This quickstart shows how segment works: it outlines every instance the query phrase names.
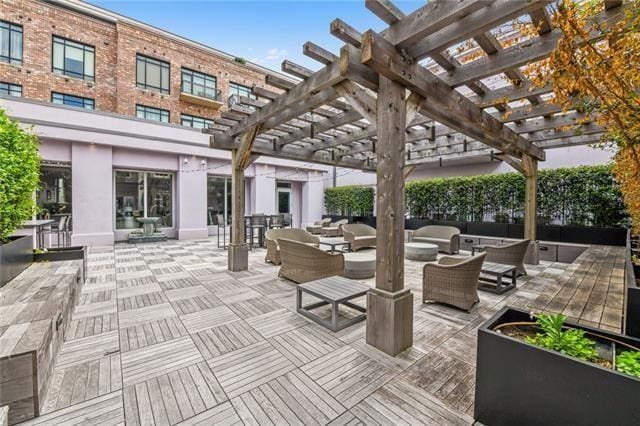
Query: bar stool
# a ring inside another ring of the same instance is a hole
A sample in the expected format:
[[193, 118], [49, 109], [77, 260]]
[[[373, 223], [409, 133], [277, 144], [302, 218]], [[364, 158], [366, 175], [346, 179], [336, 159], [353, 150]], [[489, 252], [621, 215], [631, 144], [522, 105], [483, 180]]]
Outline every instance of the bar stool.
[[258, 247], [262, 247], [264, 243], [264, 234], [267, 227], [267, 217], [263, 214], [258, 214], [250, 216], [249, 231], [249, 245], [252, 246], [255, 244], [256, 234], [257, 231]]

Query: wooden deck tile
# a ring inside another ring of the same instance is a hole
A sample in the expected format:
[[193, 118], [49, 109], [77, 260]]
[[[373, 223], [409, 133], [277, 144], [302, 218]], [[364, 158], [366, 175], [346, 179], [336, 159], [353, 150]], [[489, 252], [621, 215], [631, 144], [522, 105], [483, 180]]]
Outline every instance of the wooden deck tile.
[[269, 340], [274, 347], [294, 364], [299, 367], [341, 347], [345, 344], [328, 332], [315, 325], [309, 325], [304, 327], [299, 328], [277, 335]]
[[97, 359], [110, 355], [119, 351], [118, 331], [109, 332], [64, 342], [57, 357], [56, 366], [60, 368], [65, 368], [75, 364], [83, 363], [89, 361]]
[[227, 306], [220, 306], [213, 308], [204, 310], [180, 316], [181, 320], [187, 329], [189, 333], [194, 333], [235, 321], [239, 319]]
[[195, 333], [191, 337], [205, 359], [209, 359], [217, 357], [226, 353], [234, 351], [259, 342], [263, 339], [261, 335], [243, 321], [235, 321], [220, 326], [211, 328]]
[[111, 313], [102, 315], [87, 317], [71, 321], [65, 335], [65, 340], [69, 340], [96, 335], [119, 329], [118, 328], [118, 322], [117, 313]]
[[394, 376], [393, 372], [381, 364], [374, 361], [358, 351], [346, 345], [302, 367], [300, 369], [319, 385], [325, 389], [343, 405], [348, 408], [353, 406], [383, 385]]
[[294, 365], [267, 342], [260, 342], [236, 351], [208, 360], [209, 364], [228, 396], [232, 398], [246, 392], [294, 369]]
[[34, 425], [82, 425], [87, 424], [104, 426], [122, 424], [124, 423], [124, 412], [121, 391], [116, 391], [86, 401], [39, 417], [30, 421], [21, 424], [27, 426]]
[[247, 323], [250, 325], [264, 337], [269, 338], [277, 335], [303, 326], [309, 324], [304, 318], [285, 309], [279, 309], [279, 310], [268, 313], [247, 319]]
[[153, 321], [140, 323], [119, 329], [121, 352], [126, 352], [137, 349], [175, 339], [188, 335], [188, 332], [180, 320], [176, 317], [171, 317]]
[[202, 357], [190, 338], [188, 336], [127, 352], [121, 354], [123, 382], [125, 387], [146, 381], [152, 378], [164, 375], [190, 365], [203, 361]]
[[209, 410], [203, 412], [190, 418], [178, 424], [182, 426], [196, 426], [215, 425], [228, 426], [241, 425], [242, 423], [236, 412], [230, 403], [227, 402], [219, 405]]
[[280, 306], [274, 303], [270, 300], [265, 300], [264, 295], [259, 297], [245, 300], [229, 304], [230, 309], [240, 317], [240, 318], [245, 319], [268, 313], [280, 309]]
[[169, 303], [163, 303], [165, 304], [154, 305], [147, 307], [125, 311], [119, 313], [119, 328], [125, 328], [137, 324], [167, 318], [176, 317], [177, 315]]

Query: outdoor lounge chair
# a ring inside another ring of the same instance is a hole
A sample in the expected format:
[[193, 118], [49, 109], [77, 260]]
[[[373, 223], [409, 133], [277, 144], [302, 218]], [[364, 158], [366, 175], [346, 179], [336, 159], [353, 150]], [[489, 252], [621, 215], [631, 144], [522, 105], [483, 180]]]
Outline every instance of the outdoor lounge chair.
[[319, 246], [319, 239], [308, 232], [304, 230], [295, 228], [283, 228], [279, 229], [271, 229], [267, 231], [265, 235], [267, 252], [265, 258], [265, 262], [270, 262], [275, 265], [280, 265], [281, 261], [280, 248], [279, 249], [278, 239], [283, 238], [311, 245], [317, 247]]
[[344, 258], [341, 253], [331, 254], [311, 245], [283, 238], [278, 239], [280, 248], [281, 266], [279, 273], [280, 277], [286, 278], [297, 283], [302, 283], [332, 276], [342, 276], [344, 273]]
[[331, 222], [331, 218], [326, 218], [316, 221], [315, 221], [313, 225], [307, 225], [306, 230], [312, 234], [320, 234], [321, 232], [321, 228], [327, 225]]
[[356, 251], [363, 248], [372, 247], [376, 247], [376, 229], [365, 224], [342, 224], [342, 229], [345, 241], [351, 242], [351, 250]]
[[348, 219], [342, 219], [331, 223], [327, 226], [321, 227], [321, 235], [327, 237], [338, 237], [343, 235], [342, 230], [342, 225], [348, 224]]
[[459, 249], [459, 241], [460, 229], [451, 226], [429, 225], [420, 228], [413, 233], [412, 242], [417, 243], [428, 243], [437, 245], [440, 251], [450, 254], [458, 253]]
[[426, 263], [423, 270], [423, 302], [432, 301], [448, 304], [470, 312], [474, 304], [479, 301], [478, 294], [478, 282], [481, 269], [486, 253], [475, 256], [462, 258], [445, 256], [437, 263]]
[[494, 246], [485, 246], [486, 261], [496, 263], [514, 266], [517, 268], [518, 274], [523, 275], [527, 274], [524, 264], [524, 259], [531, 240], [527, 239], [508, 244], [502, 244]]

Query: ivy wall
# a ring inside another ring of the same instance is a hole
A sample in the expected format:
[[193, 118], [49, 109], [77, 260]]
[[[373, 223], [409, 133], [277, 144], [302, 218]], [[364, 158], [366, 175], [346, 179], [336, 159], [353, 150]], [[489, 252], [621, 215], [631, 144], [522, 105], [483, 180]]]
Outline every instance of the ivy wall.
[[[522, 222], [524, 202], [524, 177], [516, 172], [471, 177], [439, 178], [408, 182], [405, 188], [407, 213], [412, 217], [440, 220], [510, 222]], [[613, 176], [610, 166], [585, 166], [540, 171], [538, 181], [538, 223], [543, 224], [612, 226], [620, 224], [626, 217], [621, 194]]]
[[372, 215], [374, 203], [374, 188], [365, 186], [340, 186], [342, 187], [329, 188], [325, 190], [324, 201], [326, 213], [334, 215], [355, 216], [363, 216]]

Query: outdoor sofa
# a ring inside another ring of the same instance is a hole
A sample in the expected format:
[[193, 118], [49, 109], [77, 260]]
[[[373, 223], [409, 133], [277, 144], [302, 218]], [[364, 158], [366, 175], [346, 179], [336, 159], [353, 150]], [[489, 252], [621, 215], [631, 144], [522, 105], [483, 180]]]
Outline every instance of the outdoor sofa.
[[524, 266], [524, 259], [531, 240], [527, 239], [508, 244], [502, 244], [494, 246], [485, 246], [486, 261], [496, 263], [515, 266], [519, 275], [526, 275], [526, 270]]
[[331, 218], [325, 218], [314, 222], [312, 225], [308, 225], [306, 228], [307, 231], [312, 234], [320, 234], [321, 232], [322, 227], [326, 226], [327, 225], [331, 222]]
[[458, 253], [459, 249], [459, 241], [460, 229], [451, 226], [433, 225], [427, 225], [413, 232], [412, 242], [427, 243], [438, 245], [438, 250], [450, 254]]
[[283, 238], [299, 242], [317, 247], [319, 246], [319, 239], [308, 232], [304, 230], [295, 228], [282, 228], [280, 229], [271, 229], [265, 232], [265, 236], [267, 252], [265, 258], [265, 262], [270, 262], [275, 265], [281, 265], [281, 257], [278, 239]]
[[321, 227], [321, 235], [327, 237], [338, 237], [343, 235], [342, 230], [342, 226], [348, 223], [348, 219], [342, 219], [331, 223], [327, 226]]
[[351, 250], [356, 251], [363, 248], [376, 247], [376, 229], [365, 224], [342, 224], [342, 229], [345, 241], [351, 242]]
[[280, 277], [286, 278], [297, 283], [302, 283], [332, 276], [342, 276], [344, 273], [344, 256], [340, 253], [331, 254], [318, 248], [304, 243], [283, 238], [278, 238], [280, 249], [281, 265], [279, 273]]
[[470, 257], [452, 257], [446, 256], [441, 258], [438, 263], [426, 263], [423, 269], [423, 302], [433, 301], [454, 306], [469, 312], [474, 304], [479, 301], [478, 292], [478, 282], [482, 265], [486, 254], [482, 254]]

